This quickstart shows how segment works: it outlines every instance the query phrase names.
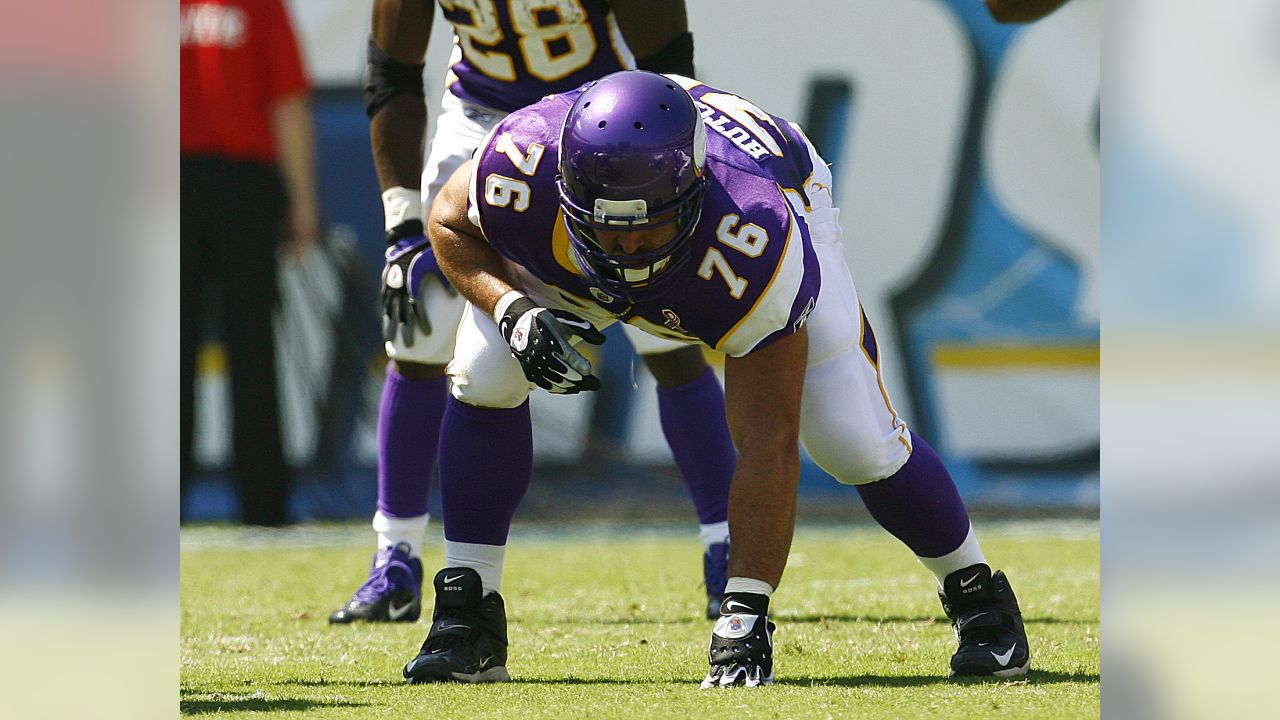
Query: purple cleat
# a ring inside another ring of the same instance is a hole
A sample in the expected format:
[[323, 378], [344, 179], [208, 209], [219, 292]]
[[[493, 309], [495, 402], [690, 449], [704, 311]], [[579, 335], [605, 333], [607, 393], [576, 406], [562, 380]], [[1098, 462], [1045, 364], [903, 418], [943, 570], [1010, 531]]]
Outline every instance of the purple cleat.
[[421, 611], [421, 592], [423, 580], [423, 569], [421, 560], [410, 556], [408, 544], [402, 543], [394, 547], [379, 550], [375, 555], [369, 577], [345, 605], [330, 615], [329, 620], [330, 624], [347, 624], [359, 621], [372, 622], [417, 622]]

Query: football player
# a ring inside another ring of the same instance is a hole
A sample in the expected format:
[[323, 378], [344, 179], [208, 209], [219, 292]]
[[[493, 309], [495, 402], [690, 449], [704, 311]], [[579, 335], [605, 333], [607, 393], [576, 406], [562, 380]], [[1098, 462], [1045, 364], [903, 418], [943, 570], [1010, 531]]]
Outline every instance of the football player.
[[419, 653], [402, 670], [409, 682], [507, 680], [504, 603], [499, 593], [506, 531], [528, 484], [531, 453], [526, 396], [536, 386], [560, 393], [595, 388], [591, 365], [573, 344], [602, 342], [600, 329], [618, 320], [663, 338], [706, 345], [726, 353], [725, 390], [728, 419], [739, 454], [728, 503], [733, 549], [721, 615], [712, 631], [705, 687], [770, 685], [775, 674], [769, 602], [782, 576], [793, 533], [801, 440], [817, 464], [844, 484], [854, 485], [875, 520], [909, 547], [935, 578], [959, 645], [950, 662], [952, 675], [1016, 676], [1028, 671], [1030, 653], [1017, 601], [1006, 577], [988, 566], [952, 478], [928, 443], [908, 429], [884, 390], [876, 340], [845, 263], [828, 168], [799, 127], [733, 94], [678, 76], [626, 70], [515, 112], [497, 125], [471, 162], [457, 169], [434, 203], [428, 228], [440, 267], [468, 302], [449, 372], [455, 387], [445, 415], [441, 451], [445, 525], [452, 539], [485, 549], [437, 573], [435, 620]]
[[[369, 575], [348, 602], [330, 616], [330, 623], [418, 620], [423, 578], [420, 551], [428, 521], [429, 486], [449, 384], [444, 368], [453, 354], [454, 334], [465, 304], [441, 274], [423, 231], [424, 214], [438, 190], [507, 113], [555, 92], [564, 91], [619, 69], [636, 67], [692, 74], [693, 45], [683, 0], [547, 0], [541, 1], [443, 0], [439, 3], [454, 32], [454, 48], [441, 110], [425, 165], [421, 158], [426, 122], [422, 68], [435, 7], [429, 0], [374, 0], [365, 93], [375, 163], [382, 190], [388, 243], [383, 277], [384, 333], [388, 362], [379, 415], [378, 507], [373, 522], [378, 544]], [[727, 494], [736, 456], [725, 420], [721, 385], [698, 348], [628, 328], [627, 336], [656, 379], [661, 425], [700, 519], [707, 617], [716, 618], [726, 578], [728, 549]], [[447, 558], [468, 558], [445, 527]]]

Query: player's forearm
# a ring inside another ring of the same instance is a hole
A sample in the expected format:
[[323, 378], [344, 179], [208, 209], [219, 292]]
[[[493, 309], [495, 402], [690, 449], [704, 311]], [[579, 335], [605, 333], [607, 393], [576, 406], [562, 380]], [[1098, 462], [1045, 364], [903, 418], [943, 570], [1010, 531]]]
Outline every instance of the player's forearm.
[[406, 94], [394, 98], [370, 120], [370, 136], [374, 162], [381, 189], [385, 191], [393, 187], [402, 187], [415, 190], [420, 189], [424, 150], [424, 140], [427, 128], [427, 116], [425, 104], [421, 97]]
[[428, 0], [375, 0], [372, 7], [371, 33], [365, 82], [366, 110], [370, 117], [370, 133], [375, 165], [382, 191], [397, 187], [419, 190], [427, 123], [427, 116], [422, 81], [422, 65], [427, 48], [434, 11], [433, 3]]
[[732, 545], [729, 576], [759, 579], [777, 587], [785, 566], [794, 528], [797, 486], [799, 477], [799, 441], [800, 405], [808, 351], [807, 329], [803, 329], [743, 356], [726, 358], [725, 373], [726, 416], [739, 456], [729, 495], [729, 528]]
[[757, 451], [744, 449], [733, 477], [730, 491], [728, 519], [733, 551], [730, 555], [729, 576], [761, 579], [776, 588], [784, 571], [794, 531], [799, 465], [798, 446], [794, 443], [790, 447], [761, 448]]
[[296, 95], [278, 101], [272, 111], [273, 128], [278, 147], [281, 172], [291, 202], [313, 208], [317, 203], [315, 176], [315, 137], [309, 100], [306, 95]]

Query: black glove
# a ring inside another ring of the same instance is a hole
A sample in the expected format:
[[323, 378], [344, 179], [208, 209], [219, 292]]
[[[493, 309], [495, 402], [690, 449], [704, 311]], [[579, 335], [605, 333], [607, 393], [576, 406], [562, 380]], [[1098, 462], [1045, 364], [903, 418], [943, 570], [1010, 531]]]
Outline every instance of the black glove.
[[539, 387], [556, 394], [572, 394], [586, 390], [599, 390], [600, 380], [591, 374], [591, 363], [570, 345], [570, 336], [575, 335], [592, 344], [601, 344], [605, 338], [591, 323], [568, 311], [540, 307], [525, 296], [512, 301], [506, 309], [499, 324], [502, 335], [509, 345], [513, 355], [520, 363], [526, 377]]
[[709, 649], [710, 670], [701, 684], [702, 689], [740, 685], [751, 687], [774, 684], [772, 634], [776, 627], [767, 617], [769, 599], [766, 595], [751, 593], [727, 594], [721, 604], [721, 616], [714, 626]]
[[416, 219], [407, 221], [388, 232], [385, 267], [382, 275], [383, 335], [385, 341], [393, 342], [398, 328], [403, 327], [402, 338], [406, 346], [412, 346], [416, 329], [429, 336], [432, 330], [425, 308], [419, 301], [423, 280], [429, 275], [436, 275], [445, 289], [451, 293], [457, 294], [439, 268], [424, 231], [422, 222]]

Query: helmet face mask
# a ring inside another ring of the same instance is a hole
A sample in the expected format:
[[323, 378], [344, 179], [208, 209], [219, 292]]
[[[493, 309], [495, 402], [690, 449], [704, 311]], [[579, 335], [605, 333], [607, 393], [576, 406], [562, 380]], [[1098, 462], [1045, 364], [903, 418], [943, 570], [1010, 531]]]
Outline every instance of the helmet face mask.
[[[678, 84], [663, 76], [641, 71], [621, 71], [586, 86], [567, 116], [561, 135], [557, 185], [570, 243], [582, 269], [590, 281], [613, 296], [638, 302], [658, 294], [675, 278], [690, 256], [689, 240], [697, 224], [705, 191], [705, 132], [701, 117], [688, 94]], [[599, 232], [629, 232], [659, 228], [672, 224], [677, 228], [672, 238], [659, 247], [628, 254], [610, 251], [599, 241]]]

